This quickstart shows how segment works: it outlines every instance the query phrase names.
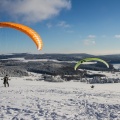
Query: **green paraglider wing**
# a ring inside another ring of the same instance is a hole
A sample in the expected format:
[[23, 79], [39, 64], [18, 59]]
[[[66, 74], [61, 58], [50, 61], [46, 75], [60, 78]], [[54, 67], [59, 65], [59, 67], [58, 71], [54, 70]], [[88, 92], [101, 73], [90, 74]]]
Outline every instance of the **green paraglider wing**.
[[105, 61], [99, 58], [87, 58], [82, 60], [81, 60], [75, 65], [74, 69], [76, 70], [78, 67], [80, 65], [85, 62], [94, 61], [98, 61], [104, 63], [109, 69], [109, 64]]

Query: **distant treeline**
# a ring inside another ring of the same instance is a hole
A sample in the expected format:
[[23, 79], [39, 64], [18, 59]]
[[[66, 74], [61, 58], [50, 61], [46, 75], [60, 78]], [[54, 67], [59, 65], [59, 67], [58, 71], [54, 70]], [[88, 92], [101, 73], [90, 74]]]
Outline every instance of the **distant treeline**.
[[[75, 72], [74, 67], [76, 63], [61, 62], [47, 61], [38, 61], [40, 62], [34, 61], [28, 62], [24, 62], [17, 60], [0, 60], [0, 66], [3, 68], [7, 68], [5, 67], [9, 66], [9, 68], [16, 69], [22, 71], [22, 70], [32, 72], [44, 74], [57, 75], [79, 75], [80, 73], [79, 69], [78, 71], [77, 69]], [[32, 54], [22, 53], [20, 54], [4, 55], [0, 55], [0, 59], [17, 58], [34, 59], [54, 59], [64, 61], [77, 61], [86, 57], [97, 57], [95, 56], [94, 56], [86, 54]], [[79, 68], [88, 70], [105, 71], [115, 71], [112, 64], [111, 63], [112, 61], [116, 61], [117, 63], [118, 57], [120, 60], [120, 55], [119, 57], [117, 56], [98, 56], [100, 58], [106, 60], [109, 64], [110, 68], [107, 68], [103, 63], [99, 62], [96, 63], [98, 64], [82, 64]]]

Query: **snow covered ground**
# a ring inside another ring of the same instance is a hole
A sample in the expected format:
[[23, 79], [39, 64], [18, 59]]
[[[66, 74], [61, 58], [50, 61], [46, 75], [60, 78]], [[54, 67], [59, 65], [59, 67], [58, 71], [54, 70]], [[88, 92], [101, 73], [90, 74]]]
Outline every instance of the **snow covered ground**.
[[[22, 57], [19, 58], [15, 58], [1, 59], [2, 60], [18, 60], [22, 62], [31, 62], [29, 61], [34, 62], [38, 61], [36, 62], [41, 61], [47, 62], [48, 61], [49, 61], [62, 63], [61, 62], [75, 63], [77, 62], [75, 61], [61, 61], [54, 59], [26, 59]], [[89, 64], [92, 63], [93, 63], [93, 62], [89, 62]], [[95, 63], [96, 62], [94, 62], [94, 63]]]
[[[54, 59], [26, 59], [23, 57], [19, 57], [21, 58], [15, 58], [1, 59], [2, 60], [18, 60], [22, 62], [31, 62], [29, 61], [34, 62], [38, 61], [36, 62], [41, 61], [47, 62], [48, 61], [49, 61], [61, 63], [63, 62], [72, 63], [77, 63], [77, 61], [61, 61]], [[96, 64], [98, 62], [84, 62], [86, 63], [82, 63], [85, 64]]]
[[[30, 77], [20, 77], [22, 78], [11, 77], [10, 86], [5, 88], [3, 85], [3, 81], [1, 79], [0, 82], [0, 120], [120, 120], [120, 83], [110, 84], [94, 84], [95, 87], [92, 89], [90, 84], [83, 83], [70, 81], [70, 82], [55, 83], [42, 81], [41, 79], [41, 75], [30, 73], [29, 72]], [[113, 73], [109, 72], [95, 71], [88, 71], [89, 73], [104, 74], [109, 78], [120, 78], [120, 72]], [[20, 60], [24, 62], [33, 61], [31, 60], [26, 60], [23, 58], [11, 58], [14, 60]], [[42, 61], [47, 61], [47, 59], [42, 59]], [[116, 68], [119, 68], [120, 66], [115, 65]], [[52, 61], [59, 62], [61, 61], [54, 60]], [[36, 81], [36, 80], [40, 80], [41, 81]], [[38, 60], [33, 60], [36, 61]], [[74, 62], [76, 61], [71, 61]]]
[[116, 69], [120, 69], [120, 64], [113, 64], [114, 68]]
[[35, 81], [35, 79], [39, 79], [41, 75], [31, 74], [31, 76], [27, 77], [17, 78], [13, 78], [9, 81], [10, 85], [10, 87], [3, 87], [3, 82], [4, 81], [0, 80], [0, 120], [120, 120], [120, 83], [112, 84], [95, 84], [93, 89], [89, 86], [92, 86], [89, 84], [71, 81], [71, 82], [54, 83], [50, 82], [46, 82], [42, 80], [40, 81]]

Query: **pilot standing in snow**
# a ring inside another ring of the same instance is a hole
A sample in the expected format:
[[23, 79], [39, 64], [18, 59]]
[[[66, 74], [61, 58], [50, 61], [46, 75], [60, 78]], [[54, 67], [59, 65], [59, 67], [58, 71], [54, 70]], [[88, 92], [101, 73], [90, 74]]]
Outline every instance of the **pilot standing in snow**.
[[8, 79], [9, 80], [11, 80], [7, 77], [9, 76], [7, 75], [3, 78], [4, 81], [3, 83], [4, 85], [5, 88], [7, 83], [8, 87], [9, 87]]

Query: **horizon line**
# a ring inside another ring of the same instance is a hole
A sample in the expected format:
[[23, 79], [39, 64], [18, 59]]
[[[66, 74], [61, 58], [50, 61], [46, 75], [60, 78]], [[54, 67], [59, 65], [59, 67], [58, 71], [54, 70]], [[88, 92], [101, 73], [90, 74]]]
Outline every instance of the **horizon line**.
[[0, 55], [7, 55], [20, 54], [86, 54], [91, 55], [97, 56], [101, 55], [99, 56], [104, 55], [116, 55], [120, 54], [120, 53], [107, 53], [109, 54], [105, 53], [103, 54], [101, 53], [97, 54], [87, 53], [74, 53], [76, 52], [72, 53], [63, 53], [59, 52], [59, 53], [58, 52], [54, 53], [50, 52], [52, 53], [38, 53], [24, 52], [15, 52], [13, 53], [0, 53]]

